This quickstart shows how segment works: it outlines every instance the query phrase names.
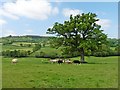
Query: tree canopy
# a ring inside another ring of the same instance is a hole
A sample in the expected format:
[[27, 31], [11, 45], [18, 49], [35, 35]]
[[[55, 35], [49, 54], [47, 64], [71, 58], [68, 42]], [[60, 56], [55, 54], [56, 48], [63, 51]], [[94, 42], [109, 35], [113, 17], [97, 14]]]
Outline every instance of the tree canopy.
[[84, 54], [86, 51], [89, 52], [94, 51], [98, 49], [99, 45], [106, 43], [107, 35], [103, 33], [103, 30], [101, 30], [101, 26], [96, 23], [96, 22], [100, 20], [98, 19], [96, 14], [94, 13], [86, 13], [88, 14], [82, 13], [81, 15], [79, 14], [75, 16], [70, 15], [70, 19], [66, 21], [65, 20], [63, 24], [57, 22], [54, 24], [52, 28], [48, 28], [47, 33], [50, 34], [55, 34], [57, 36], [56, 40], [57, 44], [55, 45], [59, 46], [61, 45], [65, 46], [64, 51], [65, 52], [68, 54], [69, 54], [74, 51], [76, 51], [80, 52], [81, 56], [81, 62], [84, 62]]

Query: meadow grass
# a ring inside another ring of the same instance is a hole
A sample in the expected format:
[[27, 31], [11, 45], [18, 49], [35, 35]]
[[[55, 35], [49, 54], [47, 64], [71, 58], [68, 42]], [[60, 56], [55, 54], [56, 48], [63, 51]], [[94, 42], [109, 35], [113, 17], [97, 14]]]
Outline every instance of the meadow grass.
[[[72, 64], [63, 64], [59, 65], [56, 63], [57, 64], [53, 64], [49, 63], [49, 59], [41, 58], [17, 58], [19, 59], [19, 63], [15, 64], [17, 65], [11, 64], [11, 62], [12, 58], [3, 58], [2, 61], [2, 77], [3, 81], [2, 82], [3, 88], [117, 88], [118, 86], [118, 58], [117, 56], [115, 57], [85, 57], [86, 61], [88, 61], [88, 64], [82, 64], [78, 65]], [[77, 57], [75, 58], [71, 58], [71, 60], [80, 59]]]
[[12, 45], [3, 45], [2, 48], [3, 52], [5, 50], [32, 50], [32, 47], [24, 47]]
[[[39, 50], [35, 52], [44, 52], [44, 53], [49, 55], [53, 53], [58, 53], [56, 54], [61, 55], [62, 51], [61, 52], [61, 48], [58, 49], [47, 46], [45, 47], [43, 47]], [[33, 55], [35, 54], [34, 52]]]
[[13, 42], [12, 45], [15, 45], [20, 46], [20, 44], [24, 44], [22, 45], [26, 44], [24, 45], [29, 44], [33, 44], [30, 42]]

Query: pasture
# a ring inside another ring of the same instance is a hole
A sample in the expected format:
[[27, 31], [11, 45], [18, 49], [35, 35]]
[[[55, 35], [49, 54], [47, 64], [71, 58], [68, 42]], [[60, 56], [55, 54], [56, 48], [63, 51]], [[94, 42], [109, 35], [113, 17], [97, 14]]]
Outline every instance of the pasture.
[[[55, 54], [61, 55], [62, 53], [61, 48], [57, 49], [47, 46], [46, 47], [42, 47], [40, 50], [36, 51], [36, 53], [39, 52], [44, 52], [44, 53], [49, 55], [53, 54], [57, 53]], [[33, 57], [35, 53], [33, 53], [32, 55]]]
[[[94, 57], [90, 56], [92, 57], [85, 57], [85, 58], [88, 63], [89, 64], [82, 64], [78, 65], [72, 64], [62, 64], [60, 65], [56, 63], [54, 64], [49, 63], [49, 60], [44, 58], [31, 58], [33, 57], [25, 58], [18, 58], [19, 62], [16, 65], [11, 63], [12, 58], [3, 58], [2, 61], [2, 82], [3, 88], [117, 88], [118, 86], [118, 58], [117, 56], [113, 57]], [[77, 57], [75, 58], [71, 58], [71, 60], [75, 60], [80, 58]]]
[[33, 47], [22, 47], [14, 45], [3, 45], [2, 48], [2, 50], [30, 50], [31, 52], [32, 48]]

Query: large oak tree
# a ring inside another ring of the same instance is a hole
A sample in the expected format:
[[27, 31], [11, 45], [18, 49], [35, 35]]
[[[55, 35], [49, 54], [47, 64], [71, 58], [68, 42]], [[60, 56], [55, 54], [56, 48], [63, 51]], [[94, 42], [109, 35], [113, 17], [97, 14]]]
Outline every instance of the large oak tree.
[[86, 13], [88, 14], [83, 13], [80, 15], [81, 14], [74, 16], [70, 15], [70, 20], [64, 21], [64, 23], [63, 24], [56, 22], [53, 26], [52, 28], [48, 28], [47, 33], [50, 34], [54, 34], [58, 37], [56, 37], [57, 40], [55, 41], [59, 44], [56, 45], [58, 46], [62, 45], [65, 46], [64, 50], [67, 54], [71, 54], [69, 53], [76, 51], [80, 53], [81, 57], [81, 62], [85, 62], [84, 55], [85, 57], [85, 51], [90, 52], [97, 50], [99, 45], [104, 44], [106, 42], [107, 36], [107, 35], [103, 33], [103, 30], [101, 30], [101, 26], [96, 23], [96, 22], [100, 20], [98, 19], [96, 14], [92, 13]]

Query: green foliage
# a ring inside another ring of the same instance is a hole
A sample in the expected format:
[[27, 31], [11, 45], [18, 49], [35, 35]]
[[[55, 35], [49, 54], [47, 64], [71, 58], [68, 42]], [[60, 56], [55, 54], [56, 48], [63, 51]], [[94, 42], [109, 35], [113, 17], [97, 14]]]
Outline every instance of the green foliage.
[[36, 58], [49, 58], [54, 59], [59, 57], [57, 53], [55, 52], [50, 53], [46, 53], [41, 51], [42, 52], [36, 52], [35, 55]]
[[104, 57], [109, 56], [109, 53], [106, 51], [98, 51], [94, 53], [94, 56], [99, 57]]
[[116, 47], [115, 50], [111, 49], [109, 45], [101, 44], [103, 45], [100, 45], [98, 49], [95, 51], [94, 51], [93, 55], [99, 57], [113, 56], [119, 56], [120, 54], [120, 53], [118, 49], [119, 46]]
[[120, 45], [118, 45], [115, 49], [115, 50], [119, 57], [120, 55]]
[[42, 52], [36, 52], [35, 55], [36, 58], [43, 58], [45, 55], [45, 53], [41, 51]]
[[63, 24], [57, 22], [54, 24], [52, 28], [48, 28], [47, 33], [52, 34], [56, 34], [57, 36], [56, 40], [54, 41], [55, 43], [55, 45], [53, 45], [58, 47], [62, 45], [65, 47], [64, 52], [68, 53], [69, 54], [73, 52], [74, 51], [80, 52], [81, 54], [81, 60], [85, 61], [84, 60], [84, 53], [88, 50], [89, 52], [97, 49], [100, 43], [101, 44], [106, 43], [107, 35], [103, 33], [103, 30], [99, 29], [102, 27], [99, 25], [95, 23], [100, 20], [96, 18], [97, 16], [97, 15], [93, 13], [89, 13], [85, 14], [83, 13], [82, 15], [78, 15], [74, 16], [70, 15], [70, 20], [66, 21], [65, 20]]
[[[24, 36], [12, 36], [4, 37], [0, 38], [2, 39], [2, 43], [5, 44], [9, 44], [10, 42], [10, 44], [14, 42], [29, 42], [36, 43], [41, 42], [45, 42], [51, 38], [51, 37], [37, 36], [33, 36], [35, 35], [31, 36], [33, 35], [28, 35]], [[1, 39], [0, 41], [1, 42]]]
[[20, 46], [22, 47], [23, 45], [21, 42]]
[[33, 51], [34, 52], [38, 50], [41, 48], [41, 44], [35, 44], [35, 48], [34, 46]]
[[113, 38], [108, 38], [108, 40], [110, 47], [117, 47], [118, 45], [118, 43], [119, 39], [114, 39], [116, 38], [111, 39]]
[[9, 51], [11, 50], [7, 50], [2, 52], [2, 56], [9, 57], [27, 57], [30, 53], [30, 51], [20, 50], [15, 50]]
[[120, 51], [120, 45], [116, 46], [115, 50], [118, 51]]
[[53, 59], [58, 58], [58, 54], [55, 52], [51, 52], [53, 53], [46, 54], [45, 53], [44, 58], [49, 58]]
[[[44, 56], [48, 57], [49, 56], [51, 58], [50, 54], [55, 52], [57, 53], [52, 56], [57, 57], [71, 57], [80, 56], [80, 51], [75, 50], [71, 48], [69, 47], [71, 46], [68, 46], [62, 45], [64, 38], [62, 37], [57, 38], [55, 37], [45, 37], [43, 38], [39, 37], [34, 37], [34, 39], [37, 38], [36, 43], [33, 43], [33, 41], [30, 41], [30, 37], [28, 38], [29, 37], [24, 37], [26, 41], [26, 43], [23, 39], [22, 41], [23, 38], [23, 36], [10, 36], [12, 37], [8, 37], [0, 38], [1, 42], [1, 47], [2, 47], [1, 49], [0, 56], [2, 56], [2, 51], [6, 51], [7, 52], [9, 57], [10, 57], [9, 52], [11, 51], [18, 50], [16, 51], [21, 50], [19, 51], [24, 50], [26, 50], [29, 56], [36, 56], [38, 55], [36, 55], [37, 51], [39, 52], [43, 52], [46, 54], [42, 56], [43, 58]], [[108, 44], [101, 45], [100, 41], [97, 46], [95, 45], [88, 46], [90, 42], [94, 43], [93, 41], [89, 41], [89, 43], [87, 42], [83, 42], [82, 46], [87, 48], [84, 48], [85, 56], [91, 56], [89, 55], [96, 56], [116, 56], [120, 55], [120, 53], [119, 46], [117, 44], [120, 39], [113, 39], [108, 38], [106, 43]], [[33, 49], [37, 43], [41, 43], [41, 47], [40, 49], [34, 52], [32, 52]], [[109, 43], [114, 42], [113, 46]], [[48, 47], [51, 45], [53, 47]], [[13, 43], [8, 43], [8, 42], [12, 42]], [[6, 43], [7, 44], [2, 44], [2, 43]], [[68, 42], [70, 42], [69, 39]], [[22, 44], [22, 46], [19, 45]], [[39, 54], [38, 56], [40, 56], [41, 57]], [[20, 39], [21, 41], [19, 41]], [[31, 42], [28, 42], [29, 41]], [[113, 47], [114, 46], [116, 47]]]
[[6, 39], [2, 41], [3, 45], [8, 45], [13, 43], [13, 41], [8, 39]]

